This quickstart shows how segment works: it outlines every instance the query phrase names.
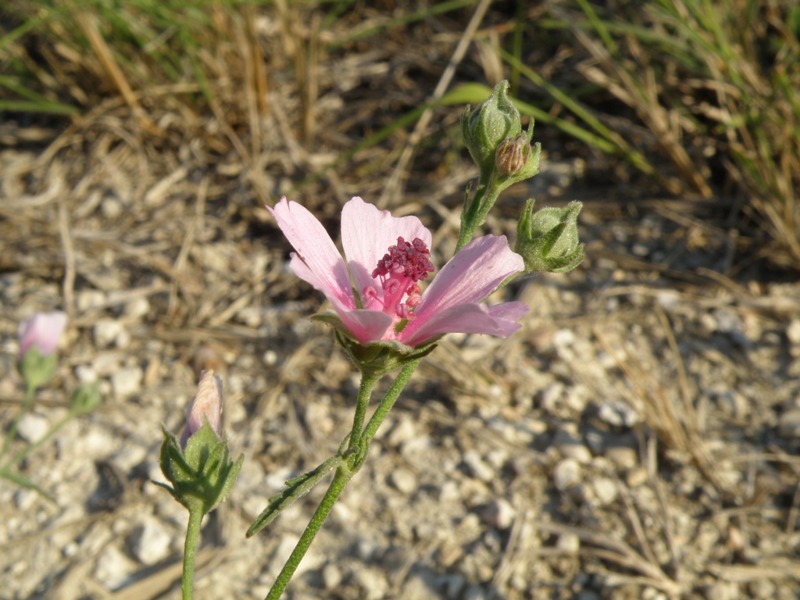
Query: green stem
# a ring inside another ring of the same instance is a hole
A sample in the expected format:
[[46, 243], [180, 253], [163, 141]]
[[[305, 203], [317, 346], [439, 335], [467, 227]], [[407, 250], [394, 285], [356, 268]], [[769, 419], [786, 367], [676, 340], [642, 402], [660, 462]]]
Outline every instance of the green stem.
[[182, 600], [191, 600], [192, 596], [192, 584], [195, 567], [195, 562], [198, 543], [200, 535], [200, 529], [203, 513], [199, 508], [189, 509], [189, 517], [184, 547], [183, 570], [181, 586]]
[[475, 229], [485, 221], [486, 217], [496, 201], [500, 193], [504, 188], [497, 185], [497, 180], [493, 169], [491, 173], [486, 179], [482, 177], [476, 190], [474, 198], [467, 210], [463, 219], [456, 248], [456, 252], [469, 243], [473, 237]]
[[277, 578], [265, 600], [278, 600], [288, 584], [319, 530], [331, 511], [335, 503], [354, 473], [344, 466], [337, 469], [334, 477], [326, 493]]
[[365, 428], [359, 442], [365, 452], [368, 445], [374, 436], [408, 382], [422, 359], [418, 358], [407, 363], [400, 371], [378, 407], [373, 414]]
[[[0, 450], [0, 460], [7, 452], [9, 447], [16, 435], [20, 421], [30, 408], [35, 394], [36, 388], [33, 386], [27, 385], [23, 402], [19, 410], [11, 424], [8, 432], [3, 442], [2, 448]], [[11, 463], [6, 463], [6, 466]]]
[[364, 422], [367, 409], [372, 392], [379, 378], [378, 376], [370, 373], [362, 373], [362, 377], [358, 395], [357, 404], [352, 429], [350, 434], [349, 449], [352, 449], [356, 447], [360, 438]]

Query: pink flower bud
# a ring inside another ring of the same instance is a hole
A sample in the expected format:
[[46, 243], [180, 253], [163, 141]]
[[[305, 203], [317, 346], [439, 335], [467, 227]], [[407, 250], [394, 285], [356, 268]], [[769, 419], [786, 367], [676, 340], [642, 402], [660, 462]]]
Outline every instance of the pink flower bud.
[[59, 310], [48, 313], [36, 313], [24, 323], [20, 324], [19, 329], [20, 346], [19, 357], [23, 357], [32, 346], [42, 355], [46, 357], [52, 355], [57, 348], [62, 333], [65, 328], [67, 321], [67, 315]]
[[189, 438], [203, 426], [204, 422], [208, 421], [209, 425], [217, 435], [221, 435], [222, 406], [223, 394], [221, 378], [214, 375], [214, 370], [207, 370], [202, 372], [198, 387], [197, 392], [189, 407], [186, 428], [181, 438], [181, 446], [184, 447]]

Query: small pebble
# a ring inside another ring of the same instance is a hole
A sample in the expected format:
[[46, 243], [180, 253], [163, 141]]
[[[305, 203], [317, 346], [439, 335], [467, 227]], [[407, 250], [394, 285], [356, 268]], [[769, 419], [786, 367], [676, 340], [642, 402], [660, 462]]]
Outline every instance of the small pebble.
[[573, 555], [578, 553], [580, 549], [580, 540], [579, 536], [573, 533], [567, 532], [559, 535], [556, 544], [557, 549], [564, 553]]
[[615, 481], [607, 477], [600, 477], [592, 481], [592, 486], [597, 503], [600, 506], [604, 506], [612, 503], [617, 498], [618, 492]]
[[794, 408], [785, 412], [780, 416], [778, 428], [781, 435], [787, 438], [795, 438], [800, 437], [800, 408]]
[[120, 341], [125, 341], [126, 335], [125, 329], [121, 323], [115, 319], [105, 318], [101, 318], [95, 324], [93, 330], [93, 336], [95, 343], [98, 348], [107, 348], [113, 346], [120, 346]]
[[334, 564], [327, 564], [322, 571], [322, 577], [324, 588], [328, 591], [337, 590], [342, 582], [342, 575], [339, 569]]
[[144, 373], [140, 366], [121, 368], [113, 373], [111, 377], [111, 382], [114, 394], [119, 398], [124, 398], [135, 394], [140, 391]]
[[471, 475], [478, 479], [488, 482], [496, 477], [496, 471], [480, 457], [477, 451], [470, 450], [464, 453], [463, 461]]
[[598, 412], [599, 419], [607, 424], [616, 427], [632, 428], [640, 419], [636, 411], [626, 404], [621, 402], [606, 400], [600, 406]]
[[483, 522], [497, 529], [503, 530], [508, 528], [513, 524], [516, 512], [510, 502], [503, 498], [497, 498], [488, 504], [481, 512], [480, 516]]
[[793, 345], [800, 346], [800, 319], [793, 319], [787, 328], [786, 333], [789, 340]]
[[28, 413], [23, 416], [18, 425], [17, 434], [21, 439], [29, 443], [34, 442], [40, 439], [46, 434], [49, 429], [49, 422], [45, 417], [34, 413]]
[[566, 458], [558, 463], [555, 467], [553, 473], [553, 478], [554, 484], [558, 490], [564, 492], [578, 484], [581, 479], [581, 468], [579, 462], [572, 458]]
[[388, 478], [390, 484], [403, 494], [409, 495], [417, 489], [417, 480], [413, 473], [403, 468], [397, 468], [391, 472]]
[[95, 567], [94, 578], [107, 589], [116, 589], [126, 582], [130, 575], [136, 570], [137, 566], [133, 561], [128, 558], [114, 545], [109, 545], [102, 553], [98, 559]]
[[129, 549], [132, 555], [143, 564], [148, 565], [154, 564], [166, 557], [170, 550], [170, 544], [172, 537], [166, 530], [161, 523], [152, 519], [148, 519], [139, 527], [134, 532], [129, 541]]

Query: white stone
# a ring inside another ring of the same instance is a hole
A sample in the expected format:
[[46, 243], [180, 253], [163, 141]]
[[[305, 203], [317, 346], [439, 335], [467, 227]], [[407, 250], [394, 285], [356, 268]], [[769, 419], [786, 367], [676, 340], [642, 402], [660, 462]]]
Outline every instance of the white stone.
[[417, 480], [413, 473], [412, 473], [406, 469], [400, 468], [393, 470], [388, 477], [389, 483], [399, 491], [405, 495], [409, 495], [415, 491], [417, 487]]
[[102, 308], [106, 302], [106, 297], [104, 293], [98, 290], [87, 289], [79, 292], [77, 296], [77, 307], [79, 312], [83, 313], [93, 309]]
[[496, 473], [494, 469], [482, 459], [478, 452], [473, 450], [470, 450], [464, 453], [463, 460], [469, 471], [472, 476], [483, 481], [490, 481], [496, 477]]
[[118, 346], [120, 339], [125, 337], [124, 334], [125, 330], [123, 326], [118, 320], [109, 318], [101, 318], [95, 324], [93, 330], [93, 335], [95, 343], [98, 348], [106, 348], [113, 345]]
[[561, 551], [568, 554], [577, 554], [580, 549], [580, 539], [578, 535], [570, 532], [566, 532], [559, 535], [555, 546]]
[[32, 507], [39, 494], [33, 490], [20, 488], [15, 492], [13, 498], [15, 507], [20, 510], [27, 511]]
[[151, 306], [149, 300], [145, 297], [139, 297], [127, 302], [124, 309], [124, 314], [131, 319], [137, 320], [151, 312]]
[[100, 556], [97, 561], [95, 568], [94, 576], [96, 580], [108, 589], [114, 589], [122, 586], [137, 567], [135, 563], [124, 555], [117, 547], [112, 545], [107, 547]]
[[605, 400], [600, 406], [598, 412], [598, 417], [604, 422], [615, 427], [625, 427], [630, 428], [639, 422], [640, 418], [636, 411], [628, 405], [624, 403], [610, 400]]
[[143, 377], [143, 370], [137, 366], [122, 368], [114, 372], [111, 377], [111, 382], [114, 394], [120, 398], [128, 397], [140, 391]]
[[170, 545], [172, 537], [165, 529], [161, 523], [153, 519], [147, 519], [142, 525], [135, 530], [129, 541], [129, 548], [132, 555], [143, 564], [150, 565], [157, 563], [168, 555], [170, 551]]
[[322, 573], [323, 584], [326, 590], [331, 591], [339, 589], [342, 579], [342, 575], [339, 569], [334, 564], [328, 564], [323, 568]]
[[581, 479], [581, 468], [579, 462], [572, 458], [566, 458], [558, 463], [555, 467], [553, 473], [553, 478], [554, 484], [558, 490], [564, 492], [578, 484]]
[[592, 486], [596, 500], [598, 505], [603, 506], [610, 504], [617, 498], [618, 492], [616, 484], [611, 478], [605, 477], [600, 477], [592, 481]]
[[40, 439], [46, 434], [49, 429], [49, 424], [48, 419], [43, 416], [33, 413], [28, 413], [23, 416], [18, 425], [17, 433], [20, 438], [27, 442], [34, 442]]
[[786, 334], [790, 342], [794, 345], [800, 345], [800, 318], [792, 320], [786, 330]]
[[513, 523], [516, 515], [516, 511], [512, 505], [504, 498], [498, 498], [489, 503], [481, 513], [481, 517], [484, 522], [497, 529], [503, 530], [509, 528]]

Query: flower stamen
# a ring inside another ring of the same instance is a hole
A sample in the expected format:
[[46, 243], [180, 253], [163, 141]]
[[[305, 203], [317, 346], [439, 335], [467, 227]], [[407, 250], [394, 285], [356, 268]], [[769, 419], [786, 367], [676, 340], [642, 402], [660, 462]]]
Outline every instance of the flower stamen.
[[390, 311], [397, 317], [410, 320], [414, 318], [414, 310], [421, 301], [420, 287], [416, 283], [427, 278], [428, 274], [434, 271], [434, 267], [429, 257], [431, 252], [426, 245], [420, 238], [416, 238], [410, 242], [405, 241], [403, 237], [398, 237], [396, 245], [391, 246], [372, 272], [372, 277], [380, 281], [383, 292], [383, 305], [386, 312]]

